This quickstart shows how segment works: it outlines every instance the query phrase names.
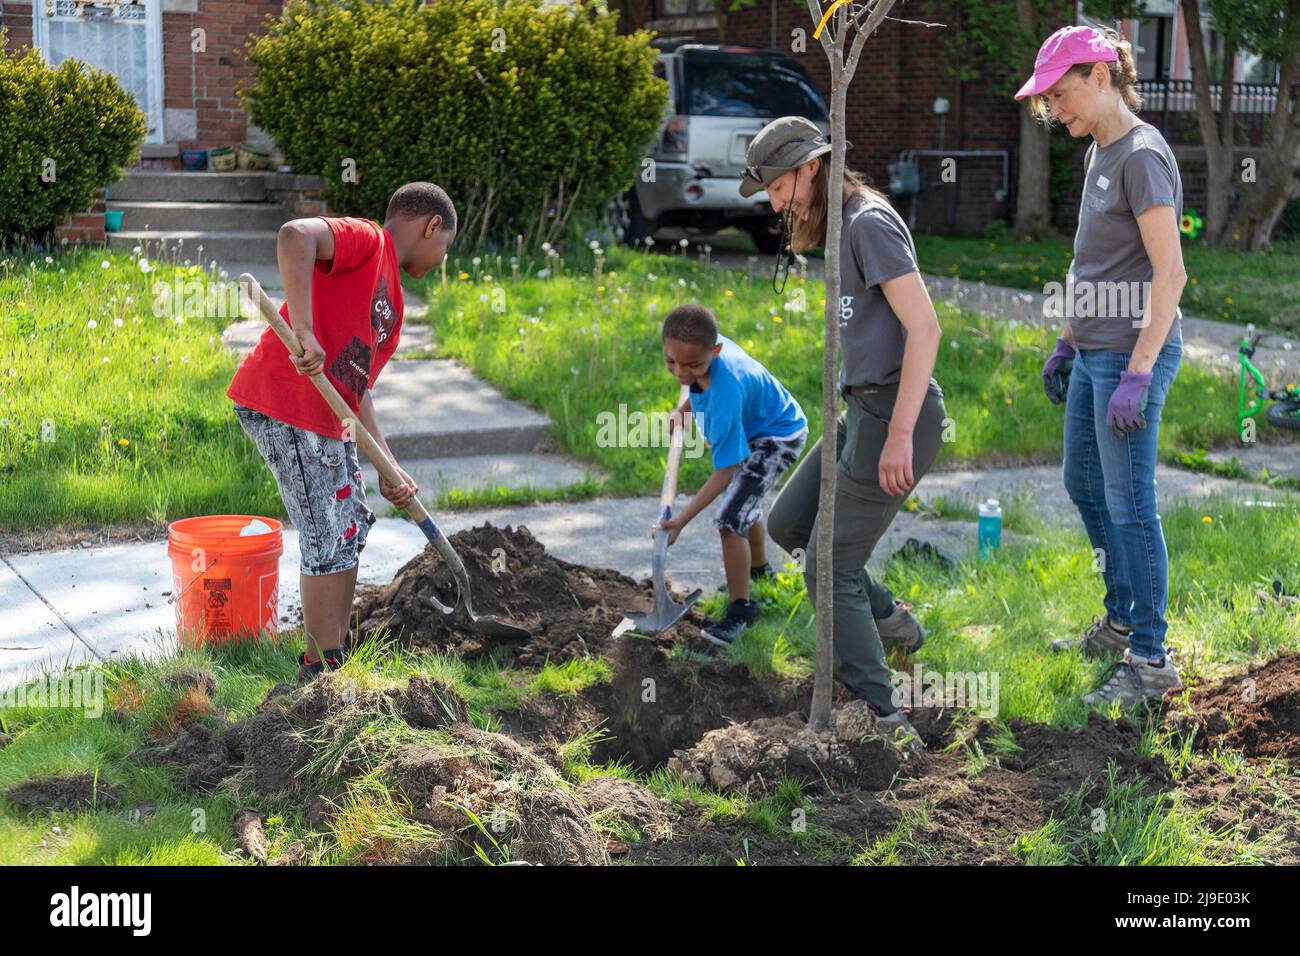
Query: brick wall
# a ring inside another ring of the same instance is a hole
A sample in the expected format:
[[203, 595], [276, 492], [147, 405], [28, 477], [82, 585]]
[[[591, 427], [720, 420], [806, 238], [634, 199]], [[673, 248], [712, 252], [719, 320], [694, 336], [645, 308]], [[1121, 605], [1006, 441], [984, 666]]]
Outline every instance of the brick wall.
[[99, 190], [88, 211], [73, 216], [55, 229], [55, 240], [62, 243], [82, 243], [103, 244], [106, 238], [105, 217], [106, 206], [104, 190]]
[[[167, 111], [167, 140], [185, 148], [236, 145], [250, 138], [247, 120], [236, 90], [253, 79], [253, 68], [244, 55], [244, 47], [250, 36], [262, 33], [266, 16], [280, 14], [284, 4], [278, 0], [169, 0], [163, 20], [164, 107]], [[195, 50], [195, 30], [203, 31], [199, 38], [204, 49]]]

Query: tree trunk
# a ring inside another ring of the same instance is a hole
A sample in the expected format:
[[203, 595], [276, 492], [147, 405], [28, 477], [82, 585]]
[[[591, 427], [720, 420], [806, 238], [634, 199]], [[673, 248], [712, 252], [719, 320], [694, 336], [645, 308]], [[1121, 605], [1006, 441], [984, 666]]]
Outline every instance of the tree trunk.
[[840, 239], [842, 231], [845, 154], [845, 127], [846, 83], [841, 81], [843, 55], [840, 49], [831, 58], [832, 91], [830, 115], [831, 163], [829, 175], [826, 243], [825, 247], [826, 299], [823, 362], [823, 414], [820, 481], [816, 548], [816, 642], [814, 690], [809, 723], [815, 731], [829, 727], [832, 705], [833, 657], [833, 542], [837, 468], [838, 372], [838, 348], [840, 313]]
[[1026, 100], [1021, 103], [1019, 122], [1020, 128], [1017, 173], [1017, 191], [1014, 220], [1014, 234], [1020, 238], [1038, 240], [1051, 229], [1050, 188], [1050, 128], [1032, 115]]
[[1300, 76], [1300, 55], [1284, 63], [1281, 70], [1272, 133], [1266, 151], [1260, 159], [1259, 168], [1262, 178], [1250, 185], [1239, 203], [1225, 232], [1225, 239], [1242, 248], [1258, 250], [1266, 246], [1287, 204], [1300, 195], [1300, 111], [1293, 115], [1288, 108], [1291, 86]]
[[[1014, 232], [1017, 237], [1039, 239], [1051, 229], [1051, 216], [1049, 186], [1050, 180], [1050, 128], [1033, 117], [1027, 99], [1020, 103], [1019, 130], [1019, 145], [1017, 165], [1017, 188], [1014, 215]], [[1029, 35], [1039, 35], [1038, 4], [1033, 0], [1016, 0], [1016, 11], [1018, 26]]]
[[[1221, 245], [1227, 232], [1229, 212], [1234, 191], [1233, 168], [1233, 141], [1230, 134], [1234, 127], [1231, 112], [1231, 94], [1222, 100], [1221, 106], [1226, 106], [1228, 115], [1216, 122], [1210, 86], [1210, 72], [1205, 50], [1199, 0], [1180, 0], [1185, 22], [1198, 120], [1206, 155], [1207, 177], [1206, 240], [1212, 246]], [[1221, 128], [1229, 133], [1226, 143], [1220, 133]]]

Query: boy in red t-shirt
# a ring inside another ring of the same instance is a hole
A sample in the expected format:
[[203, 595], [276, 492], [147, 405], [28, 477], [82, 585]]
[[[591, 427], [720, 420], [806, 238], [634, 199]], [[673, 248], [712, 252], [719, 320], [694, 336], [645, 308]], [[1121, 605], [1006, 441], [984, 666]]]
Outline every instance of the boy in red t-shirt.
[[[277, 257], [286, 300], [281, 312], [303, 346], [303, 355], [295, 358], [269, 327], [237, 371], [226, 394], [235, 402], [235, 414], [274, 475], [290, 519], [299, 532], [301, 593], [307, 650], [300, 661], [300, 681], [342, 664], [361, 551], [374, 515], [367, 505], [357, 449], [347, 422], [341, 423], [307, 377], [322, 370], [383, 450], [389, 450], [376, 418], [370, 390], [398, 344], [403, 314], [400, 270], [417, 279], [442, 262], [457, 232], [456, 210], [444, 190], [432, 183], [414, 182], [401, 187], [390, 198], [383, 227], [358, 218], [304, 218], [286, 223], [279, 231]], [[392, 486], [380, 476], [380, 493], [397, 507], [405, 507], [419, 490], [411, 477], [399, 468], [404, 483]]]

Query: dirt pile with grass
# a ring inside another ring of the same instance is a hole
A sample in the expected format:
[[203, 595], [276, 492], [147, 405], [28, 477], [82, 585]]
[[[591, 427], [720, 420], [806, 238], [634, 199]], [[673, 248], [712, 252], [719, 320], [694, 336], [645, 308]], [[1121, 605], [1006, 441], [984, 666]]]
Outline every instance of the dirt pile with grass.
[[[498, 528], [490, 524], [455, 533], [449, 538], [465, 565], [471, 583], [474, 606], [477, 613], [498, 615], [533, 632], [530, 640], [519, 642], [494, 640], [453, 625], [429, 603], [435, 595], [447, 607], [456, 604], [457, 588], [453, 575], [431, 545], [404, 565], [389, 584], [361, 588], [353, 610], [363, 633], [386, 627], [400, 641], [422, 648], [452, 650], [467, 660], [503, 648], [520, 666], [536, 666], [597, 653], [609, 642], [611, 633], [629, 611], [650, 609], [654, 600], [650, 589], [615, 571], [574, 565], [551, 556], [524, 526]], [[692, 612], [673, 629], [677, 640], [705, 647], [698, 633], [705, 620]]]
[[[445, 862], [475, 857], [496, 862], [510, 860], [549, 864], [589, 864], [606, 862], [605, 840], [589, 819], [585, 804], [560, 777], [559, 770], [525, 743], [468, 725], [466, 703], [452, 687], [422, 676], [380, 687], [363, 687], [343, 675], [329, 673], [304, 688], [274, 687], [255, 715], [218, 729], [199, 723], [187, 728], [171, 741], [135, 752], [136, 762], [174, 767], [184, 786], [200, 790], [226, 786], [251, 800], [294, 800], [314, 807], [317, 821], [338, 836], [376, 810], [376, 801], [395, 804], [406, 828], [395, 838], [376, 833], [369, 862]], [[243, 807], [236, 822], [241, 842], [253, 858], [266, 862], [266, 841], [256, 834], [257, 808]]]
[[1166, 725], [1194, 734], [1197, 748], [1241, 751], [1248, 758], [1281, 759], [1293, 765], [1300, 759], [1300, 655], [1290, 654], [1252, 668], [1246, 673], [1193, 689], [1189, 695], [1189, 710], [1171, 712]]
[[3, 792], [3, 797], [25, 811], [55, 811], [59, 812], [114, 807], [120, 803], [121, 795], [117, 788], [98, 779], [95, 773], [87, 771], [83, 772], [41, 777], [14, 785]]

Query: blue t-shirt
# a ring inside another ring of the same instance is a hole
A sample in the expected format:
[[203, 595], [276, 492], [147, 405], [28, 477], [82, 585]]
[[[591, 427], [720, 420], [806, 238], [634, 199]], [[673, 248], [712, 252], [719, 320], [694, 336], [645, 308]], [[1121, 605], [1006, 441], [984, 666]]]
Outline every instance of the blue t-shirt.
[[723, 348], [711, 363], [708, 388], [701, 390], [691, 385], [691, 407], [696, 420], [711, 448], [714, 468], [718, 470], [738, 464], [749, 456], [749, 442], [762, 438], [791, 438], [807, 427], [807, 420], [798, 403], [785, 387], [764, 367], [728, 338], [719, 336]]

